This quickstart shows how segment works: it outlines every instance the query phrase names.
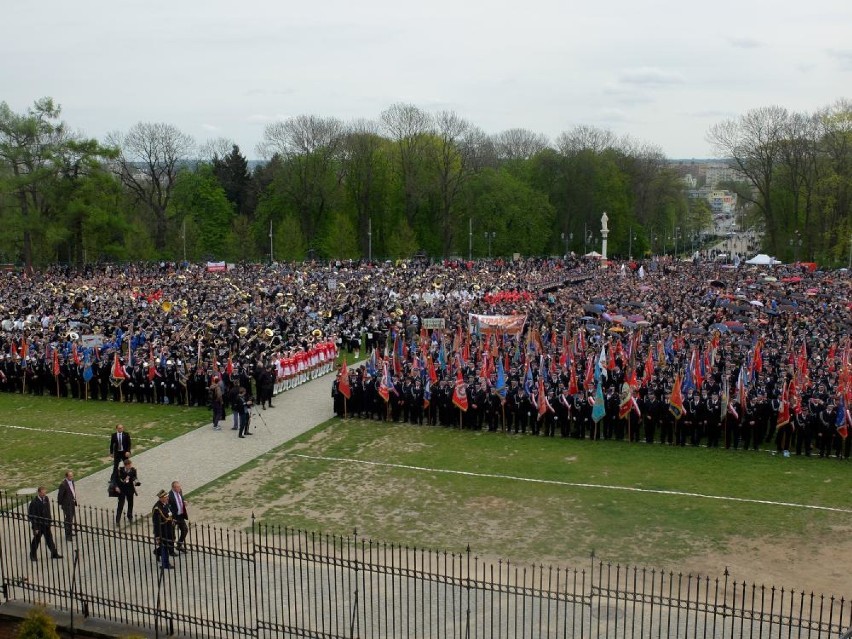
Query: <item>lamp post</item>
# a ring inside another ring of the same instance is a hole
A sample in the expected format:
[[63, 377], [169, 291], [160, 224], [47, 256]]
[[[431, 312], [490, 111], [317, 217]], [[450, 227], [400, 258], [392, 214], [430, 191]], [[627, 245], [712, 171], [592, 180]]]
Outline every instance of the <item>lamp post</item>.
[[632, 243], [635, 238], [633, 233], [632, 230], [632, 224], [629, 228], [629, 261], [632, 261]]
[[469, 257], [468, 261], [472, 261], [472, 218], [473, 217], [469, 218]]
[[488, 244], [488, 257], [490, 260], [491, 256], [492, 242], [496, 236], [496, 233], [492, 231], [490, 233], [486, 231], [484, 234]]
[[371, 216], [368, 219], [368, 262], [372, 263], [372, 231]]
[[272, 219], [270, 219], [269, 235], [270, 247], [270, 263], [274, 263], [273, 242], [273, 230]]
[[561, 233], [561, 238], [564, 244], [564, 252], [563, 257], [568, 256], [568, 249], [569, 241], [573, 241], [573, 233], [567, 233]]
[[852, 271], [852, 233], [850, 233], [850, 249], [849, 256], [848, 269]]
[[675, 247], [673, 256], [675, 260], [677, 259], [678, 251], [678, 243], [680, 228], [676, 226], [674, 234], [674, 245]]

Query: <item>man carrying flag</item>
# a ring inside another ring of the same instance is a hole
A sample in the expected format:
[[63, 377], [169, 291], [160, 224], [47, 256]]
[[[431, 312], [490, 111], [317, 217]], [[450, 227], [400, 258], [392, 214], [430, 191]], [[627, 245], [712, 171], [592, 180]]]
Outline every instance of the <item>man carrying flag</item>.
[[[345, 356], [337, 380], [337, 391], [338, 399], [342, 397], [342, 414], [345, 419], [347, 416], [347, 402], [351, 397], [351, 390], [349, 382], [349, 374]], [[336, 413], [341, 414], [341, 411], [337, 410]]]
[[789, 448], [792, 437], [793, 429], [791, 419], [790, 396], [790, 388], [794, 382], [791, 381], [785, 386], [780, 399], [780, 404], [776, 426], [776, 445], [777, 451], [782, 453], [785, 458], [790, 456]]

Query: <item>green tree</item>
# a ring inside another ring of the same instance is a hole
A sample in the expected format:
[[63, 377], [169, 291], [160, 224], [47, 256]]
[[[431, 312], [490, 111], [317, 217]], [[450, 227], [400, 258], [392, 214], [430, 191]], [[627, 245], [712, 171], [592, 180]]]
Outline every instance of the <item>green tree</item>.
[[[224, 190], [214, 175], [213, 168], [208, 165], [200, 165], [196, 171], [183, 171], [178, 175], [170, 202], [170, 217], [173, 221], [174, 231], [170, 237], [182, 240], [183, 224], [184, 220], [191, 221], [193, 237], [186, 237], [187, 258], [191, 260], [206, 259], [232, 259], [234, 251], [233, 238], [231, 233], [234, 214], [233, 205], [229, 202]], [[182, 250], [174, 252], [182, 255]]]
[[213, 172], [223, 189], [228, 200], [233, 204], [236, 215], [244, 215], [250, 218], [253, 213], [251, 192], [252, 188], [252, 176], [248, 169], [248, 161], [240, 151], [239, 146], [233, 145], [229, 153], [221, 158], [214, 154], [212, 161]]
[[24, 263], [30, 268], [34, 260], [34, 243], [38, 241], [46, 253], [38, 258], [56, 257], [50, 247], [67, 241], [71, 232], [61, 224], [52, 224], [65, 205], [63, 196], [73, 189], [74, 183], [96, 166], [100, 159], [110, 154], [95, 140], [82, 138], [70, 133], [66, 124], [60, 120], [61, 107], [50, 98], [38, 99], [24, 114], [14, 113], [4, 101], [0, 106], [0, 191], [8, 191], [16, 203], [16, 213], [5, 228], [21, 234], [20, 246]]

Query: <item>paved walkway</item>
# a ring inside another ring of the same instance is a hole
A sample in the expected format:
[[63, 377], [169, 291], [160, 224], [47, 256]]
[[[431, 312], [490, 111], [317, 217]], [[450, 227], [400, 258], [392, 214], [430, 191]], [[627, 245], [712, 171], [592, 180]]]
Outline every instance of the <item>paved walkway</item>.
[[[142, 484], [139, 488], [136, 507], [137, 515], [146, 514], [160, 489], [168, 490], [173, 479], [180, 481], [185, 495], [226, 474], [333, 417], [333, 408], [330, 393], [334, 376], [333, 372], [275, 396], [274, 408], [263, 410], [257, 407], [251, 421], [251, 436], [239, 440], [237, 431], [231, 430], [232, 416], [230, 410], [220, 432], [212, 430], [212, 422], [191, 432], [134, 456], [133, 460]], [[107, 495], [107, 487], [112, 469], [111, 465], [103, 470], [77, 480], [78, 499], [81, 505], [115, 510], [117, 501]], [[55, 501], [55, 491], [50, 498]]]

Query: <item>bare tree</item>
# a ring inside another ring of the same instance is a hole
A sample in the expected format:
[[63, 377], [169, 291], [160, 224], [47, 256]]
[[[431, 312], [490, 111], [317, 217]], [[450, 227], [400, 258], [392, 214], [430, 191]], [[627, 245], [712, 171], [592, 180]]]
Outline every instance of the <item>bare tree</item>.
[[380, 118], [382, 126], [396, 144], [399, 152], [399, 168], [404, 194], [404, 206], [406, 219], [412, 226], [417, 210], [418, 200], [421, 193], [422, 184], [418, 179], [418, 170], [422, 164], [428, 136], [432, 131], [432, 121], [430, 115], [412, 104], [397, 103], [392, 105], [381, 114]]
[[737, 194], [738, 196], [755, 205], [763, 215], [772, 250], [778, 253], [778, 225], [772, 200], [772, 189], [775, 183], [782, 142], [789, 115], [786, 109], [776, 106], [754, 109], [736, 119], [729, 119], [713, 126], [708, 133], [708, 140], [720, 157], [730, 158], [734, 165], [753, 185], [756, 192], [746, 191]]
[[311, 115], [301, 115], [282, 122], [271, 123], [265, 128], [263, 140], [258, 147], [259, 152], [266, 157], [278, 154], [283, 159], [282, 170], [285, 178], [280, 185], [298, 213], [303, 232], [310, 245], [315, 240], [318, 229], [329, 212], [333, 196], [343, 176], [339, 169], [339, 157], [345, 130], [341, 121], [334, 118], [324, 118]]
[[220, 160], [230, 154], [236, 144], [233, 140], [223, 137], [218, 137], [207, 140], [199, 145], [197, 151], [198, 159], [205, 162], [211, 162], [216, 160]]
[[549, 142], [546, 136], [521, 128], [513, 128], [494, 135], [492, 139], [496, 150], [498, 159], [503, 160], [523, 160], [528, 159], [548, 148]]
[[176, 177], [183, 164], [192, 157], [195, 146], [194, 139], [172, 125], [164, 123], [139, 123], [133, 126], [126, 134], [110, 133], [107, 141], [120, 151], [114, 165], [114, 170], [131, 193], [148, 207], [154, 218], [154, 242], [156, 250], [161, 251], [166, 248], [167, 223], [167, 211]]
[[566, 156], [575, 155], [583, 151], [591, 151], [597, 153], [603, 152], [604, 150], [618, 147], [618, 139], [611, 131], [587, 125], [580, 125], [570, 131], [561, 133], [556, 140], [556, 146], [561, 153]]

